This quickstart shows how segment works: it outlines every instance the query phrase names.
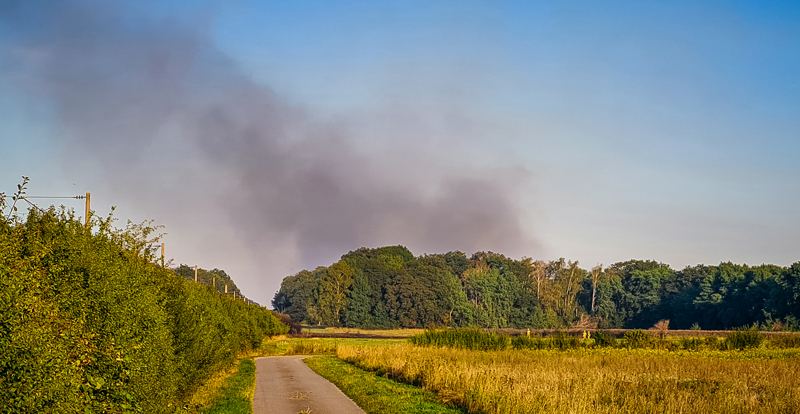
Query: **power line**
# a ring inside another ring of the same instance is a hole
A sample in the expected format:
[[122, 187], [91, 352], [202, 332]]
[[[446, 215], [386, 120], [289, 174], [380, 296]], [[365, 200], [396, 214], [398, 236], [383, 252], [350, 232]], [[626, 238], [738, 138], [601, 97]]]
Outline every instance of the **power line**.
[[20, 198], [32, 198], [51, 199], [84, 199], [87, 197], [84, 195], [80, 195], [76, 196], [24, 196]]

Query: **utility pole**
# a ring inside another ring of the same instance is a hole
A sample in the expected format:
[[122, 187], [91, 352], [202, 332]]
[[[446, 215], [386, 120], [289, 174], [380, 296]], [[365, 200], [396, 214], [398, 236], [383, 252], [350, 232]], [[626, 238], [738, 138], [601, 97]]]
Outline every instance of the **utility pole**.
[[215, 277], [213, 277], [212, 280], [213, 287], [216, 292], [216, 290]]
[[198, 267], [199, 266], [195, 265], [194, 274], [194, 279], [196, 283], [198, 279]]
[[229, 293], [228, 292], [228, 286], [226, 283], [225, 288], [225, 294]]
[[162, 267], [165, 267], [165, 243], [161, 243], [161, 263]]
[[89, 228], [89, 223], [90, 223], [89, 219], [90, 213], [90, 192], [87, 192], [85, 196], [85, 227]]

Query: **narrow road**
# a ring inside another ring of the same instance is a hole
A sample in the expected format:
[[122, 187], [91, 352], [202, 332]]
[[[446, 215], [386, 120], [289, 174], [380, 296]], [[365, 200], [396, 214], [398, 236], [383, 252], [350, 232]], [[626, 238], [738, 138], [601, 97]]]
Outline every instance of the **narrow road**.
[[364, 411], [360, 408], [334, 385], [311, 370], [302, 360], [305, 356], [278, 356], [256, 358], [256, 382], [253, 403], [253, 414], [296, 414], [300, 413], [323, 414], [364, 414]]

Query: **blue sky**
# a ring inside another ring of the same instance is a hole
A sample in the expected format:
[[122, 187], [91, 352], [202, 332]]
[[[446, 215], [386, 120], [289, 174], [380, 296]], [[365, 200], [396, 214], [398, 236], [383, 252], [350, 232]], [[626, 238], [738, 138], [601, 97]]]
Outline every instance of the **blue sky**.
[[226, 269], [249, 296], [266, 305], [284, 276], [304, 268], [329, 264], [341, 254], [360, 247], [404, 243], [416, 254], [461, 250], [494, 250], [516, 257], [579, 259], [584, 268], [634, 258], [659, 260], [678, 268], [699, 263], [790, 264], [800, 259], [800, 163], [800, 6], [792, 2], [350, 2], [175, 1], [108, 4], [92, 1], [10, 2], [0, 8], [0, 191], [12, 192], [21, 175], [32, 176], [30, 195], [92, 192], [98, 214], [116, 205], [121, 219], [153, 219], [166, 226], [168, 253], [177, 262]]

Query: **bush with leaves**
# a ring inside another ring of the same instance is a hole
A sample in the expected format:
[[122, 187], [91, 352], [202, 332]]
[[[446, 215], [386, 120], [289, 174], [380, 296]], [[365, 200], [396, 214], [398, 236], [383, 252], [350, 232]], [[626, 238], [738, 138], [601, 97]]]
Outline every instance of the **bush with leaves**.
[[627, 331], [624, 336], [625, 341], [625, 345], [629, 348], [646, 348], [652, 345], [654, 341], [653, 336], [646, 332], [640, 329]]
[[727, 334], [723, 347], [730, 350], [739, 350], [751, 348], [757, 348], [760, 346], [764, 339], [760, 332], [755, 329], [737, 329]]
[[603, 331], [596, 331], [593, 336], [594, 340], [594, 347], [613, 347], [617, 346], [618, 341], [614, 337]]
[[0, 413], [75, 412], [159, 413], [176, 411], [182, 400], [213, 373], [233, 361], [237, 353], [258, 347], [264, 336], [285, 333], [288, 329], [266, 309], [221, 295], [209, 288], [178, 277], [172, 271], [156, 265], [149, 247], [157, 240], [153, 236], [157, 228], [148, 223], [115, 230], [111, 216], [105, 219], [92, 218], [91, 229], [76, 220], [71, 212], [52, 208], [46, 211], [31, 210], [26, 221], [4, 216], [0, 226], [0, 369]]

